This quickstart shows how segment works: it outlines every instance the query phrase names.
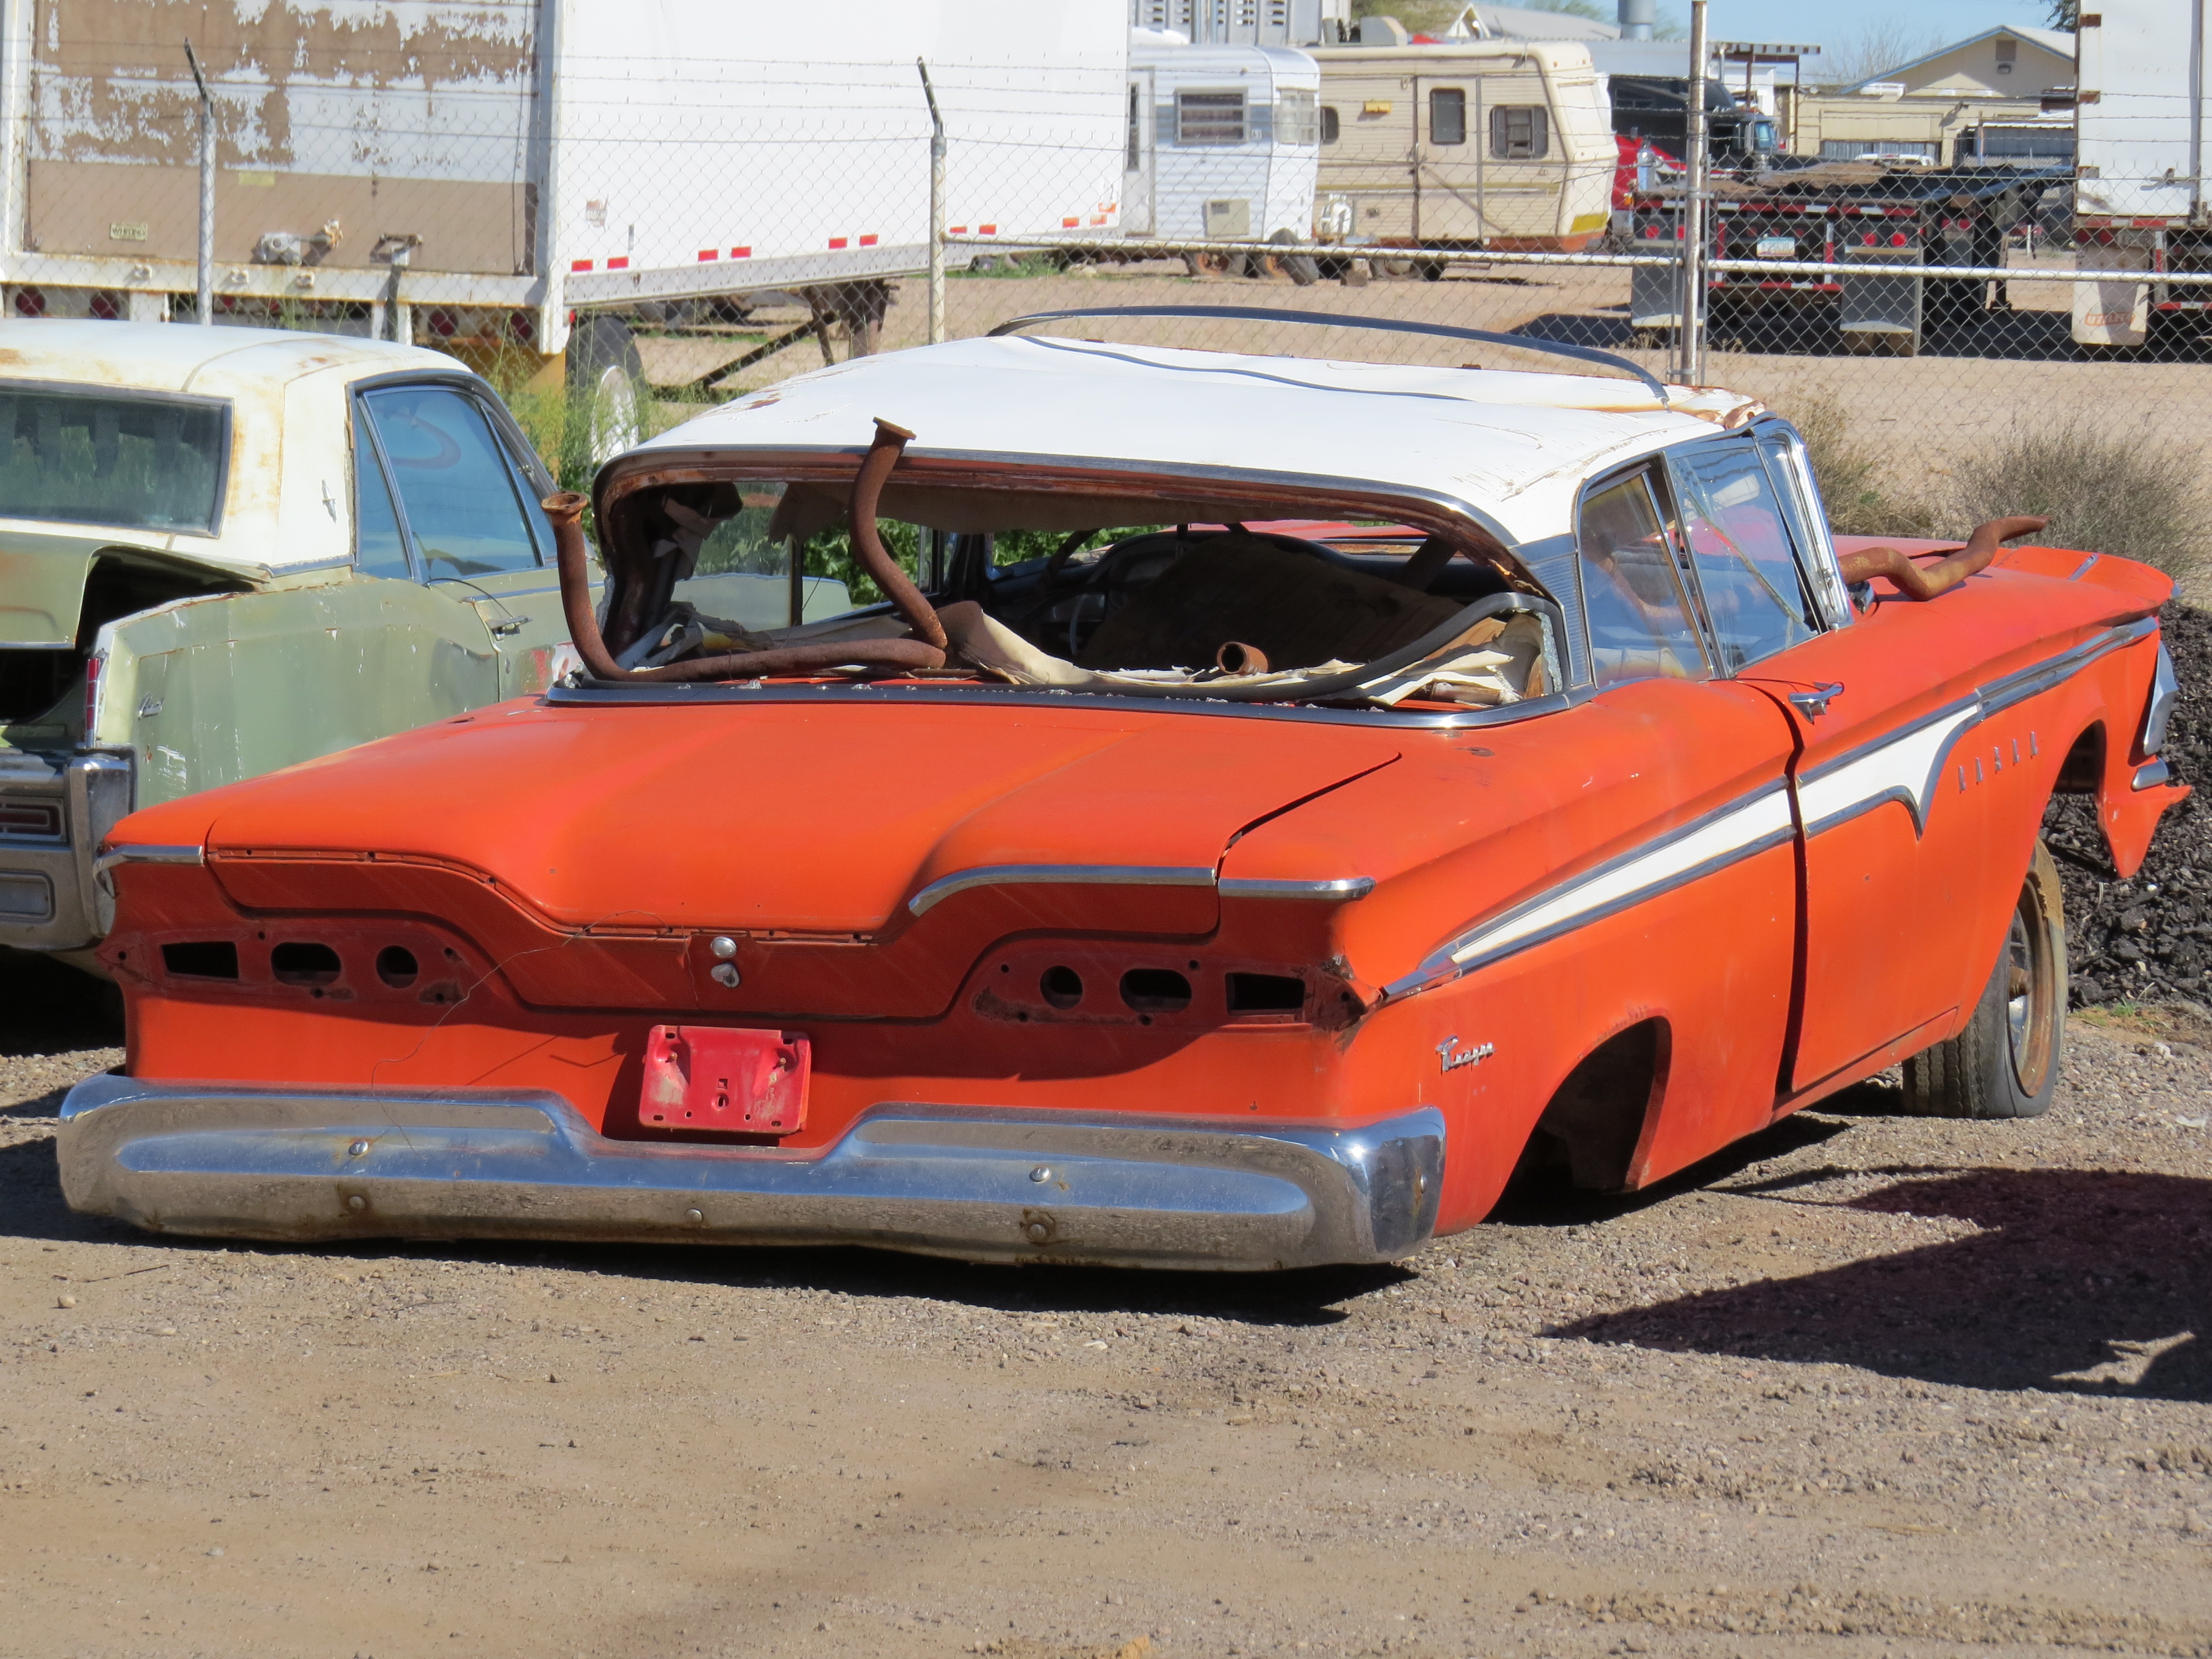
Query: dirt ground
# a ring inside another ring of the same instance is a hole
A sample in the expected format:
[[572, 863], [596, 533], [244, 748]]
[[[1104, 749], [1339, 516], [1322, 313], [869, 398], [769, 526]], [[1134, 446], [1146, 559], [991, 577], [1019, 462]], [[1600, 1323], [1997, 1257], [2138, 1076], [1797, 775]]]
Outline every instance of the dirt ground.
[[119, 1058], [97, 1004], [57, 996], [15, 978], [0, 1071], [0, 1647], [6, 1656], [1014, 1656], [1344, 1655], [1997, 1656], [2062, 1648], [2212, 1656], [2212, 1028], [2189, 1016], [2076, 1019], [2059, 1103], [2039, 1122], [1973, 1126], [1889, 1116], [1880, 1088], [1797, 1118], [1648, 1195], [1601, 1204], [1535, 1197], [1394, 1269], [1251, 1279], [999, 1269], [866, 1254], [415, 1246], [289, 1249], [154, 1239], [67, 1212], [56, 1186], [53, 1113], [65, 1083]]

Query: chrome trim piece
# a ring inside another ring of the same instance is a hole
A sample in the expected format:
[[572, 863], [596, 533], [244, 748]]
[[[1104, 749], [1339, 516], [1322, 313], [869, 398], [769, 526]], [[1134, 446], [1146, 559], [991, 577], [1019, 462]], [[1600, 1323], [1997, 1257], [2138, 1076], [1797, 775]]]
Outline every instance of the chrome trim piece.
[[2157, 633], [2159, 625], [2154, 617], [2143, 617], [2132, 623], [2111, 627], [2101, 639], [2094, 639], [1979, 688], [1978, 694], [1985, 716], [2036, 695], [2062, 682], [2109, 653]]
[[1215, 884], [1212, 866], [1132, 866], [1091, 865], [1005, 865], [973, 867], [935, 879], [910, 896], [907, 908], [917, 918], [954, 894], [981, 886], [1025, 884], [1210, 887]]
[[2132, 780], [2131, 788], [2138, 792], [2166, 784], [2171, 781], [2171, 768], [2164, 758], [2154, 758], [2136, 770]]
[[119, 865], [131, 863], [202, 866], [205, 863], [204, 847], [198, 845], [125, 844], [112, 847], [100, 854], [95, 861], [96, 871], [101, 874]]
[[2070, 581], [2079, 580], [2084, 575], [2099, 562], [2101, 556], [2096, 553], [2091, 553], [2070, 574], [2067, 580]]
[[509, 1091], [326, 1091], [215, 1083], [161, 1084], [106, 1074], [79, 1083], [62, 1105], [58, 1151], [64, 1194], [73, 1208], [161, 1232], [283, 1240], [478, 1237], [757, 1244], [861, 1244], [972, 1260], [1250, 1270], [1395, 1260], [1419, 1247], [1433, 1232], [1444, 1164], [1445, 1120], [1431, 1105], [1363, 1125], [893, 1103], [873, 1107], [830, 1146], [805, 1150], [606, 1139], [557, 1095]]
[[2154, 757], [2162, 750], [2171, 715], [2179, 689], [2177, 672], [2167, 647], [2161, 639], [2156, 656], [2152, 688], [2138, 744], [2138, 752]]
[[1796, 821], [1787, 783], [1780, 779], [1490, 917], [1477, 921], [1430, 953], [1411, 974], [1385, 987], [1385, 997], [1397, 997], [1432, 988], [1668, 892], [1796, 838]]
[[1371, 877], [1306, 879], [1249, 878], [1223, 878], [1216, 884], [1223, 897], [1300, 900], [1332, 900], [1357, 901], [1373, 892], [1376, 882]]
[[51, 890], [51, 902], [42, 918], [24, 911], [0, 915], [0, 945], [28, 951], [64, 951], [81, 949], [97, 941], [112, 926], [113, 897], [100, 877], [95, 853], [104, 837], [133, 807], [136, 769], [129, 756], [90, 750], [52, 757], [18, 751], [0, 756], [0, 798], [18, 797], [60, 808], [63, 830], [58, 838], [10, 840], [0, 850], [0, 856], [15, 873], [41, 878]]
[[1594, 695], [1589, 687], [1507, 705], [1469, 708], [1448, 714], [1384, 708], [1334, 708], [1295, 703], [1237, 703], [1222, 701], [1145, 699], [1085, 691], [1020, 690], [1013, 687], [937, 684], [823, 685], [729, 682], [699, 684], [556, 685], [543, 694], [548, 704], [560, 707], [757, 705], [766, 702], [827, 704], [924, 705], [958, 704], [1199, 715], [1448, 732], [1509, 724], [1562, 712]]
[[1258, 307], [1166, 305], [1076, 308], [1029, 314], [997, 325], [986, 337], [1000, 337], [1036, 323], [1088, 318], [1149, 317], [1206, 319], [1230, 319], [1413, 333], [1515, 347], [1540, 354], [1555, 355], [1620, 370], [1641, 380], [1663, 407], [1671, 407], [1667, 386], [1647, 369], [1629, 359], [1607, 351], [1538, 337], [1502, 333], [1419, 321], [1350, 315], [1325, 311]]

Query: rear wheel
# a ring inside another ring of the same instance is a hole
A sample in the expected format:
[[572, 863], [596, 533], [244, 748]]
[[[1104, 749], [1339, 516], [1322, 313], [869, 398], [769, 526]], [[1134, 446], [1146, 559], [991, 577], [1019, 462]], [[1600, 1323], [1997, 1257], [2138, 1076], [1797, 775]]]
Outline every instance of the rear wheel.
[[2058, 872], [2047, 848], [2039, 842], [1993, 973], [1965, 1031], [1905, 1062], [1906, 1109], [1922, 1115], [1985, 1120], [2033, 1117], [2046, 1111], [2055, 1093], [2062, 1045], [2067, 977], [2064, 927]]

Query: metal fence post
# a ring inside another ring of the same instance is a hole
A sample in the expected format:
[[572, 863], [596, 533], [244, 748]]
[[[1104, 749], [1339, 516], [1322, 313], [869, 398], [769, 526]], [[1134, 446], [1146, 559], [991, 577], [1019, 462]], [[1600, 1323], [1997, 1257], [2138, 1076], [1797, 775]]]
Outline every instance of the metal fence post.
[[917, 65], [933, 125], [930, 148], [927, 343], [934, 345], [945, 338], [945, 189], [946, 179], [946, 137], [926, 62], [917, 58]]
[[199, 202], [197, 287], [198, 322], [202, 325], [213, 325], [213, 272], [215, 218], [216, 137], [212, 100], [188, 37], [183, 46], [198, 92]]
[[1704, 378], [1705, 286], [1705, 204], [1709, 168], [1708, 125], [1705, 111], [1707, 0], [1692, 0], [1686, 109], [1686, 200], [1684, 204], [1681, 289], [1677, 331], [1680, 379], [1686, 384], [1701, 384]]

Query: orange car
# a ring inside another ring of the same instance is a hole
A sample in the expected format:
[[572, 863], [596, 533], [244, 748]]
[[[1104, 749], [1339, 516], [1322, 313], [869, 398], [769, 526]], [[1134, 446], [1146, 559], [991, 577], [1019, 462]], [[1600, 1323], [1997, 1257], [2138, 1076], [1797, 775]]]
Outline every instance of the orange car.
[[[2059, 890], [2038, 828], [2053, 792], [2094, 793], [2116, 866], [2132, 872], [2178, 786], [2157, 756], [2173, 684], [2154, 616], [2170, 583], [2139, 563], [1998, 541], [2035, 521], [1985, 526], [1969, 547], [1836, 548], [1794, 431], [1740, 395], [1648, 380], [1197, 354], [1033, 336], [969, 341], [843, 364], [721, 406], [608, 465], [593, 501], [609, 582], [594, 613], [573, 496], [551, 501], [581, 672], [550, 691], [134, 815], [111, 838], [118, 920], [102, 954], [129, 1001], [129, 1065], [72, 1091], [60, 1135], [69, 1201], [158, 1231], [287, 1239], [455, 1236], [872, 1244], [977, 1259], [1252, 1268], [1390, 1259], [1483, 1218], [1516, 1168], [1553, 1165], [1583, 1188], [1635, 1189], [1901, 1060], [1918, 1110], [2027, 1117], [2051, 1098], [2066, 991]], [[750, 632], [713, 609], [732, 580], [807, 586], [830, 571], [867, 574], [888, 597], [838, 618]]]

